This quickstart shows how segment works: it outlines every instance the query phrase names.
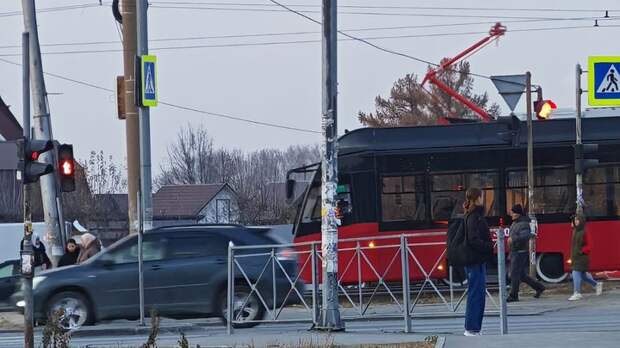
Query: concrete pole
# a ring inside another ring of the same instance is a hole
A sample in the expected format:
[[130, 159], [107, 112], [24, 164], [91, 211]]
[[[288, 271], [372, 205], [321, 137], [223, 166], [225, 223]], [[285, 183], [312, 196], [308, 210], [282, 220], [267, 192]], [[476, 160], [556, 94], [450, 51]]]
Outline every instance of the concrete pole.
[[[53, 140], [49, 108], [46, 91], [38, 36], [38, 30], [36, 18], [35, 4], [34, 0], [22, 0], [25, 31], [29, 33], [29, 50], [32, 92], [34, 115], [34, 135], [36, 139], [45, 140]], [[57, 180], [55, 174], [48, 174], [40, 177], [40, 183], [46, 229], [45, 239], [51, 247], [51, 258], [54, 267], [63, 253], [64, 247], [61, 243], [61, 233], [57, 203]], [[54, 150], [42, 154], [38, 161], [56, 166], [54, 162]]]
[[[582, 144], [581, 111], [581, 96], [582, 92], [581, 85], [581, 76], [583, 72], [579, 63], [576, 66], [576, 145]], [[583, 177], [581, 172], [576, 172], [576, 213], [582, 215], [584, 206], [583, 191]]]
[[528, 193], [528, 202], [529, 206], [528, 213], [530, 220], [530, 230], [533, 235], [529, 242], [530, 263], [529, 268], [529, 274], [532, 278], [536, 276], [536, 254], [537, 222], [535, 214], [534, 187], [533, 138], [532, 111], [532, 93], [531, 74], [528, 70], [526, 73], [526, 98], [528, 143], [527, 146], [527, 171]]
[[[141, 215], [141, 221], [143, 226], [143, 230], [147, 231], [152, 229], [153, 212], [152, 207], [152, 185], [151, 162], [150, 125], [150, 111], [149, 107], [138, 107], [139, 117], [140, 162], [140, 184], [141, 200], [140, 205], [142, 210]], [[136, 6], [137, 12], [137, 34], [138, 32], [137, 48], [138, 56], [148, 55], [148, 28], [147, 13], [148, 5], [147, 0], [137, 0]]]
[[139, 228], [138, 223], [137, 201], [139, 185], [139, 160], [140, 156], [139, 149], [139, 124], [138, 113], [135, 101], [135, 67], [136, 45], [137, 38], [136, 29], [136, 0], [123, 0], [121, 3], [121, 12], [123, 20], [122, 28], [123, 40], [123, 51], [125, 94], [124, 100], [126, 120], [127, 172], [128, 194], [128, 207], [129, 233], [137, 233]]
[[497, 249], [498, 267], [499, 289], [500, 315], [500, 334], [503, 335], [508, 334], [507, 311], [506, 281], [506, 272], [505, 249], [505, 241], [504, 230], [503, 226], [499, 226], [497, 230]]
[[[29, 37], [29, 33], [25, 31], [22, 35], [22, 64], [23, 78], [22, 82], [23, 114], [23, 120], [22, 124], [23, 130], [23, 136], [27, 142], [30, 138], [30, 92]], [[32, 288], [33, 284], [32, 275], [23, 274], [22, 289], [25, 303], [24, 308], [24, 347], [29, 348], [33, 348], [34, 344], [33, 327], [34, 327], [33, 298]], [[31, 198], [31, 194], [32, 184], [23, 184], [23, 191], [24, 236], [22, 246], [20, 251], [22, 255], [29, 255], [28, 261], [32, 256], [33, 252], [31, 239], [32, 235]]]
[[344, 331], [344, 325], [340, 316], [338, 296], [338, 220], [336, 216], [336, 203], [335, 198], [338, 184], [337, 141], [337, 0], [322, 0], [322, 61], [323, 65], [322, 76], [322, 98], [323, 102], [322, 111], [322, 131], [324, 140], [321, 144], [322, 170], [322, 252], [323, 258], [322, 267], [323, 283], [321, 321], [317, 329], [331, 331]]

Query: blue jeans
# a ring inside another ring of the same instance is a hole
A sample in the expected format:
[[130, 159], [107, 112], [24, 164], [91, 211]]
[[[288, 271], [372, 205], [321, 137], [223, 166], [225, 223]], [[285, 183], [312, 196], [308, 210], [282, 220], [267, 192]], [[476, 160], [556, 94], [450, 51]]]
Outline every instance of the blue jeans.
[[480, 332], [481, 330], [485, 307], [486, 295], [486, 263], [468, 266], [464, 268], [467, 274], [468, 284], [467, 304], [465, 314], [465, 330], [473, 332]]
[[574, 290], [575, 293], [580, 293], [581, 291], [581, 285], [582, 281], [584, 281], [588, 283], [594, 287], [596, 287], [597, 283], [593, 278], [591, 274], [587, 272], [576, 271], [572, 271]]

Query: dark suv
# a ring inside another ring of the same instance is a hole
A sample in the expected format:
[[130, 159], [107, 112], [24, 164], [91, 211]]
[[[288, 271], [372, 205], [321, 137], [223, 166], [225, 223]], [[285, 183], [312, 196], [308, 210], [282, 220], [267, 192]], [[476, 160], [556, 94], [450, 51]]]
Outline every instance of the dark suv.
[[[264, 230], [234, 225], [193, 225], [163, 227], [144, 233], [143, 242], [145, 313], [154, 307], [160, 315], [173, 318], [224, 317], [226, 308], [227, 270], [228, 245], [230, 240], [236, 245], [263, 245], [276, 243]], [[137, 257], [138, 253], [138, 235], [132, 235], [120, 240], [81, 265], [65, 267], [43, 272], [34, 279], [35, 318], [42, 322], [54, 311], [61, 308], [66, 312], [64, 326], [68, 329], [73, 329], [102, 320], [123, 318], [136, 319], [139, 315], [138, 271]], [[275, 300], [279, 307], [290, 293], [291, 285], [287, 278], [296, 279], [296, 264], [290, 250], [275, 249], [276, 258], [286, 271], [286, 276], [276, 263], [275, 278], [271, 273], [273, 269], [268, 255], [241, 257], [237, 260], [244, 271], [236, 270], [235, 293], [235, 311], [249, 298], [237, 320], [245, 321], [239, 325], [248, 327], [257, 324], [251, 321], [262, 319], [265, 312], [261, 296], [270, 308]], [[239, 250], [236, 254], [270, 253], [272, 249]], [[260, 296], [253, 292], [243, 273], [258, 287]], [[273, 279], [275, 279], [275, 298], [273, 294]]]

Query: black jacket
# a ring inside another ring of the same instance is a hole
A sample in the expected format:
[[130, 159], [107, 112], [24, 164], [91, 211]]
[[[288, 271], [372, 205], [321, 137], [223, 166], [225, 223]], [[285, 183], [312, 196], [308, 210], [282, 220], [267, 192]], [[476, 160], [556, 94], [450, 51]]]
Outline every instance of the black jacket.
[[490, 231], [484, 216], [483, 207], [476, 207], [472, 212], [465, 215], [466, 231], [470, 255], [467, 256], [471, 264], [479, 264], [487, 262], [492, 258], [493, 252], [493, 246], [490, 235]]
[[65, 254], [60, 258], [58, 265], [58, 267], [73, 265], [77, 263], [77, 259], [79, 254], [80, 249], [76, 249], [74, 252], [70, 252], [67, 250], [65, 250]]
[[511, 252], [528, 251], [529, 249], [529, 240], [531, 235], [530, 226], [530, 219], [526, 216], [521, 216], [513, 222], [510, 228], [510, 232], [511, 244], [510, 248]]

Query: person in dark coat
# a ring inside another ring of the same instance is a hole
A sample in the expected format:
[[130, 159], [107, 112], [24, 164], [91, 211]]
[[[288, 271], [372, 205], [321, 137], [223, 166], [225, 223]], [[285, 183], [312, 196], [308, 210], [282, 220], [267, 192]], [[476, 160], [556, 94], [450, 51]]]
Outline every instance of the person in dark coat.
[[486, 264], [491, 258], [493, 254], [493, 246], [490, 235], [490, 231], [484, 216], [484, 212], [482, 192], [479, 188], [469, 188], [466, 192], [466, 199], [463, 205], [465, 216], [464, 216], [466, 240], [468, 253], [467, 258], [468, 262], [465, 266], [465, 270], [467, 274], [468, 284], [467, 303], [465, 315], [465, 336], [477, 336], [481, 334], [481, 330], [484, 313], [486, 297]]
[[529, 262], [529, 241], [531, 237], [530, 220], [525, 214], [524, 210], [520, 204], [515, 204], [511, 210], [511, 214], [513, 222], [510, 228], [510, 235], [508, 241], [510, 248], [510, 266], [511, 290], [506, 302], [514, 302], [519, 301], [519, 289], [521, 280], [535, 290], [534, 298], [539, 298], [545, 289], [543, 285], [534, 279], [530, 277], [527, 273]]
[[67, 266], [76, 264], [79, 254], [80, 250], [75, 240], [73, 239], [69, 239], [66, 244], [65, 248], [65, 252], [63, 256], [59, 259], [58, 267]]
[[34, 263], [33, 267], [37, 267], [41, 266], [44, 270], [49, 269], [53, 266], [52, 265], [51, 261], [47, 255], [45, 246], [41, 241], [39, 236], [35, 236], [33, 246]]
[[589, 255], [591, 251], [591, 244], [585, 229], [585, 216], [580, 214], [571, 217], [571, 224], [573, 231], [571, 242], [571, 262], [574, 293], [568, 300], [570, 301], [574, 301], [582, 299], [581, 288], [581, 282], [584, 281], [592, 286], [596, 290], [596, 294], [598, 295], [602, 294], [602, 282], [596, 282], [588, 271], [589, 269]]

